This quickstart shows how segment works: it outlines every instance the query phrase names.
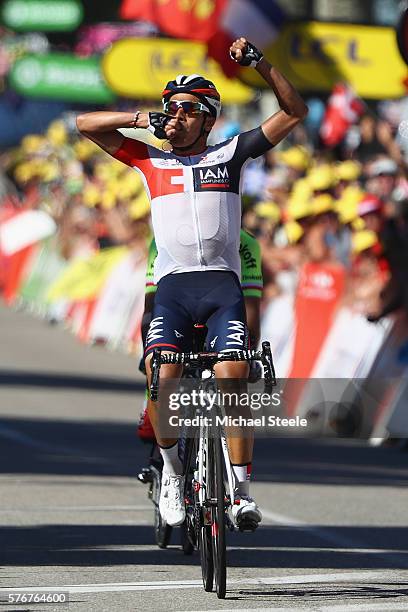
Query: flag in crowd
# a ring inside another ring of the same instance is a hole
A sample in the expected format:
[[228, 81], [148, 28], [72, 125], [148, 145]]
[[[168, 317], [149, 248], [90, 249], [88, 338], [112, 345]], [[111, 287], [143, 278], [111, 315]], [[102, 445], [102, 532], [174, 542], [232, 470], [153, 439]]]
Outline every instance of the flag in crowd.
[[349, 128], [358, 121], [359, 117], [364, 113], [365, 106], [362, 100], [358, 98], [350, 86], [345, 83], [339, 83], [334, 86], [331, 96], [329, 98], [320, 131], [320, 135], [322, 142], [326, 147], [330, 148], [340, 144]]
[[177, 0], [123, 0], [120, 13], [122, 19], [137, 20], [145, 20], [157, 26], [160, 31], [173, 37], [191, 40], [201, 41], [207, 44], [209, 56], [217, 60], [227, 76], [233, 77], [239, 69], [237, 65], [231, 62], [225, 51], [237, 37], [243, 34], [257, 46], [264, 48], [273, 42], [284, 25], [285, 19], [284, 13], [278, 4], [273, 0], [204, 0], [181, 3]]

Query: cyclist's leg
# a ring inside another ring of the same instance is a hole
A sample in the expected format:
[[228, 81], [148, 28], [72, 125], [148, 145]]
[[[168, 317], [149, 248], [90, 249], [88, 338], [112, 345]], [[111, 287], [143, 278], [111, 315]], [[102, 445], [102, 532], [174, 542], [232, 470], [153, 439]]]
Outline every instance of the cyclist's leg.
[[[248, 332], [246, 324], [245, 309], [242, 293], [239, 286], [235, 288], [233, 284], [229, 289], [228, 293], [231, 297], [228, 303], [214, 312], [207, 322], [208, 333], [207, 338], [207, 344], [216, 352], [248, 349]], [[225, 405], [228, 414], [232, 416], [240, 415], [247, 418], [251, 416], [249, 406], [241, 406], [234, 399], [246, 390], [246, 383], [250, 368], [246, 362], [227, 362], [217, 363], [214, 369], [220, 390], [224, 393], [226, 398], [231, 398], [231, 406]], [[253, 444], [253, 437], [250, 429], [242, 427], [232, 430], [228, 440], [231, 463], [236, 464], [241, 464], [250, 462], [252, 458]]]
[[[163, 460], [162, 484], [159, 505], [161, 515], [166, 523], [173, 526], [180, 525], [185, 520], [184, 495], [184, 481], [182, 464], [178, 454], [178, 431], [175, 427], [175, 434], [170, 433], [168, 425], [171, 412], [164, 393], [161, 400], [159, 395], [159, 402], [148, 401], [148, 408], [149, 414]], [[187, 351], [191, 342], [192, 323], [174, 298], [171, 289], [171, 283], [166, 282], [158, 287], [152, 319], [147, 333], [145, 354], [146, 360], [146, 368], [149, 384], [151, 380], [151, 357], [155, 348], [160, 348], [163, 353]], [[166, 364], [160, 367], [160, 382], [162, 390], [164, 381], [171, 385], [177, 393], [178, 383], [182, 373], [182, 366]]]
[[[237, 505], [233, 507], [233, 514], [238, 524], [244, 520], [250, 519], [254, 525], [261, 521], [261, 514], [255, 502], [249, 496], [249, 482], [252, 469], [253, 441], [254, 435], [253, 428], [247, 425], [226, 427], [229, 453], [235, 479], [235, 490]], [[237, 298], [218, 310], [207, 321], [208, 332], [207, 341], [212, 350], [217, 352], [246, 349], [248, 340], [248, 333], [246, 323], [244, 301], [240, 292], [233, 293], [233, 289], [229, 288], [229, 294]], [[245, 420], [252, 417], [250, 407], [245, 403], [241, 406], [239, 401], [235, 401], [236, 395], [246, 392], [246, 382], [250, 368], [246, 362], [224, 362], [216, 365], [215, 370], [220, 390], [227, 398], [231, 398], [230, 406], [225, 406], [227, 415], [236, 416], [242, 416]]]
[[[155, 348], [160, 348], [163, 353], [182, 352], [188, 349], [191, 333], [191, 323], [178, 313], [159, 302], [155, 306], [152, 319], [147, 336], [145, 353], [147, 377], [149, 385], [151, 381], [151, 358]], [[163, 393], [158, 402], [153, 402], [148, 398], [148, 412], [159, 446], [163, 448], [172, 447], [177, 441], [178, 436], [176, 428], [172, 437], [168, 424], [171, 413]], [[165, 380], [169, 386], [172, 380], [174, 383], [174, 391], [177, 392], [177, 385], [182, 373], [182, 365], [163, 364], [160, 369], [160, 381], [162, 389]]]

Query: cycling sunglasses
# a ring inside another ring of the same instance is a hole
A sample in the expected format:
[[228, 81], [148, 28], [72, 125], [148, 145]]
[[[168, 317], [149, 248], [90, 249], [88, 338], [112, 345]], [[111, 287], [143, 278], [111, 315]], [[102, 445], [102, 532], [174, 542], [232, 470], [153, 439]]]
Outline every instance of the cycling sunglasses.
[[163, 108], [165, 113], [175, 116], [180, 107], [185, 113], [190, 116], [197, 116], [204, 112], [209, 113], [209, 109], [205, 105], [200, 102], [174, 100], [163, 103]]

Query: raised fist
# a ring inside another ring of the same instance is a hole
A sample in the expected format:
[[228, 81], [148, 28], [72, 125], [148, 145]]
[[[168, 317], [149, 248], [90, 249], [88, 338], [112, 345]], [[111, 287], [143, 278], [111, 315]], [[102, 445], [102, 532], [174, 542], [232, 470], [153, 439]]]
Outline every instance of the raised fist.
[[263, 57], [263, 54], [252, 44], [243, 37], [241, 37], [234, 42], [230, 48], [230, 55], [233, 60], [239, 64], [243, 66], [248, 66], [255, 67]]

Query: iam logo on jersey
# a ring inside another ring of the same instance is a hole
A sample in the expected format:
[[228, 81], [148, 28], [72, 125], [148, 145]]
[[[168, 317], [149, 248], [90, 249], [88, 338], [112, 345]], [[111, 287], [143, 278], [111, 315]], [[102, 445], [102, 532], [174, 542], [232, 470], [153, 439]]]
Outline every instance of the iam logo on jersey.
[[209, 167], [197, 168], [193, 168], [194, 176], [194, 181], [196, 190], [199, 191], [214, 189], [219, 190], [221, 189], [230, 190], [230, 178], [227, 165], [225, 164], [219, 164], [217, 165], [213, 165]]

